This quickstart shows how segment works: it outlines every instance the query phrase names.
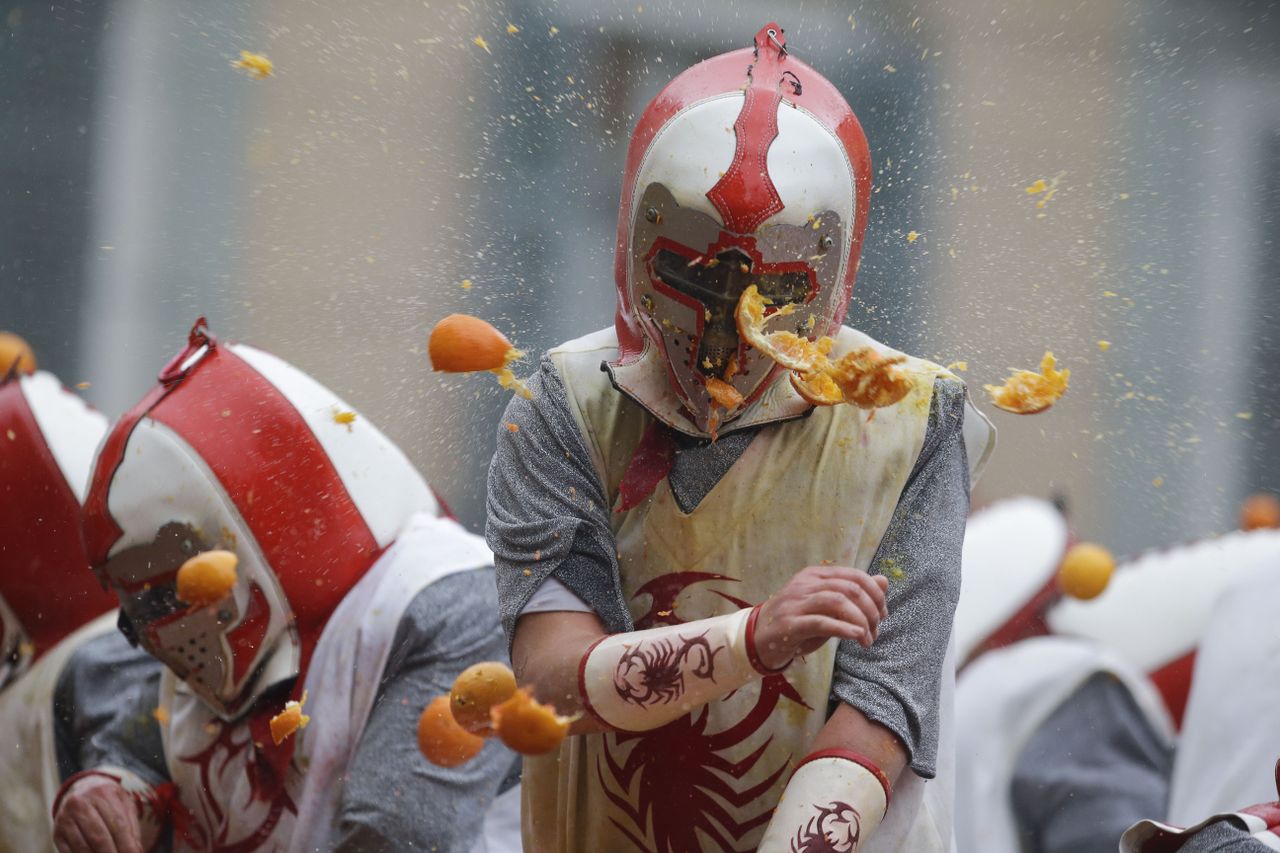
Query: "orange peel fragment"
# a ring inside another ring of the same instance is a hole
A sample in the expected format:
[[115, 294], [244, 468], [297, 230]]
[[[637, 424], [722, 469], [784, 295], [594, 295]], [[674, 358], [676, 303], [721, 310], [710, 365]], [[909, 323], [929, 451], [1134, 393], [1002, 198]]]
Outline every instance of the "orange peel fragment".
[[452, 685], [450, 696], [450, 709], [453, 719], [468, 732], [483, 736], [492, 734], [490, 711], [493, 707], [510, 699], [517, 691], [517, 683], [513, 671], [502, 662], [488, 661], [472, 665], [459, 674]]
[[287, 700], [284, 710], [272, 718], [269, 723], [271, 735], [274, 743], [278, 745], [299, 730], [305, 728], [310, 721], [310, 717], [302, 712], [302, 708], [306, 701], [308, 694], [304, 691], [300, 701]]
[[727, 411], [731, 411], [741, 405], [744, 401], [743, 395], [732, 385], [716, 377], [707, 377], [705, 381], [706, 390], [714, 403]]
[[871, 347], [860, 347], [834, 360], [829, 356], [835, 344], [834, 338], [825, 335], [813, 341], [788, 331], [766, 331], [767, 321], [793, 313], [794, 305], [786, 305], [767, 317], [764, 312], [768, 302], [752, 284], [742, 293], [735, 316], [739, 333], [744, 340], [790, 371], [793, 388], [810, 404], [828, 406], [847, 402], [862, 408], [878, 408], [893, 405], [905, 397], [915, 386], [911, 374], [898, 366], [906, 361], [905, 356], [884, 356]]
[[1057, 370], [1055, 358], [1051, 352], [1046, 352], [1041, 360], [1040, 373], [1026, 370], [1016, 370], [1001, 386], [985, 385], [996, 407], [1015, 414], [1034, 414], [1045, 411], [1053, 405], [1068, 388], [1070, 369]]
[[236, 583], [238, 558], [233, 552], [222, 550], [212, 550], [197, 554], [186, 561], [179, 569], [176, 576], [176, 595], [179, 600], [194, 607], [204, 607], [220, 601], [230, 594]]
[[451, 314], [440, 320], [432, 329], [428, 343], [428, 353], [434, 371], [461, 373], [488, 371], [497, 375], [501, 386], [528, 399], [532, 395], [509, 367], [512, 363], [524, 357], [524, 353], [514, 347], [506, 337], [489, 323], [474, 316], [463, 314]]
[[491, 723], [494, 733], [512, 750], [527, 755], [536, 755], [548, 753], [558, 747], [565, 737], [574, 718], [559, 715], [553, 706], [537, 702], [527, 688], [519, 688], [509, 699], [491, 709]]
[[453, 717], [450, 710], [450, 696], [442, 695], [434, 698], [426, 707], [420, 716], [417, 727], [417, 739], [420, 752], [432, 763], [447, 768], [456, 767], [470, 760], [480, 753], [484, 745], [484, 739], [463, 729]]

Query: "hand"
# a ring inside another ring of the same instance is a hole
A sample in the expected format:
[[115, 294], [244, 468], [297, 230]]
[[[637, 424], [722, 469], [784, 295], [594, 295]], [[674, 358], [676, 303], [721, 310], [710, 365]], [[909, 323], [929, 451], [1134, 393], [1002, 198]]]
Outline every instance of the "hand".
[[132, 796], [117, 782], [106, 777], [94, 775], [85, 777], [75, 783], [62, 799], [54, 821], [54, 842], [59, 853], [144, 853], [141, 838], [141, 827], [136, 804]]
[[809, 566], [793, 576], [781, 590], [766, 601], [758, 614], [754, 634], [755, 651], [763, 664], [772, 670], [783, 667], [796, 656], [814, 652], [832, 637], [854, 640], [868, 648], [876, 637], [879, 622], [888, 615], [885, 599], [888, 580], [885, 576], [872, 576], [862, 570], [836, 566]]

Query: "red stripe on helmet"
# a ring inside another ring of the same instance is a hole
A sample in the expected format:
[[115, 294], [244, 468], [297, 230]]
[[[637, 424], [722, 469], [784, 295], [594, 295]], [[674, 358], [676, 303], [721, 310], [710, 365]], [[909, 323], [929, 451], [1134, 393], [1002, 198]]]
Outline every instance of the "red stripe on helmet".
[[81, 506], [45, 439], [18, 379], [0, 383], [0, 595], [13, 611], [40, 655], [81, 625], [115, 605], [115, 597], [103, 590], [91, 574], [81, 530]]
[[786, 55], [780, 27], [772, 23], [761, 30], [755, 37], [756, 60], [749, 73], [749, 83], [741, 110], [734, 124], [736, 143], [734, 158], [730, 166], [706, 195], [720, 214], [727, 229], [738, 234], [749, 234], [772, 215], [782, 210], [784, 205], [768, 173], [767, 152], [778, 135], [778, 110], [782, 97], [783, 74]]
[[317, 438], [284, 394], [227, 347], [213, 348], [183, 381], [152, 409], [150, 416], [179, 435], [210, 468], [248, 526], [268, 564], [280, 582], [297, 621], [306, 658], [335, 607], [381, 553], [374, 536]]

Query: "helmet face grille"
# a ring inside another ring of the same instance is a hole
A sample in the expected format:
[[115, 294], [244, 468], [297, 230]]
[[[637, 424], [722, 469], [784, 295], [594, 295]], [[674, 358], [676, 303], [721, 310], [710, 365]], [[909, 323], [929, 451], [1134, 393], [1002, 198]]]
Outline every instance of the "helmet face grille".
[[[631, 249], [631, 301], [642, 329], [663, 354], [676, 393], [700, 429], [710, 422], [713, 404], [705, 388], [706, 378], [714, 376], [733, 385], [745, 399], [761, 391], [775, 364], [739, 339], [735, 315], [742, 293], [753, 284], [774, 308], [789, 304], [797, 306], [792, 318], [797, 334], [812, 337], [827, 333], [834, 320], [842, 266], [840, 252], [828, 250], [843, 243], [843, 223], [833, 211], [817, 212], [801, 225], [770, 225], [746, 236], [727, 231], [708, 213], [680, 207], [666, 187], [656, 182], [646, 188], [636, 208]], [[738, 412], [729, 412], [726, 421]]]

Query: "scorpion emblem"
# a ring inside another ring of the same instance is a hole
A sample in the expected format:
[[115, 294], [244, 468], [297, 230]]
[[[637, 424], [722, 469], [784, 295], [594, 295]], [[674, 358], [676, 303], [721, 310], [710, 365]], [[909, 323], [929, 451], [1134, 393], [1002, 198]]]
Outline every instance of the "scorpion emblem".
[[[606, 747], [597, 765], [598, 778], [610, 803], [609, 820], [641, 853], [692, 853], [705, 850], [739, 853], [754, 852], [774, 806], [773, 792], [790, 766], [786, 756], [765, 755], [774, 739], [767, 738], [747, 754], [737, 753], [743, 743], [757, 736], [782, 702], [812, 711], [782, 672], [762, 678], [758, 698], [726, 716], [713, 717], [712, 706], [704, 706], [664, 726], [650, 732], [618, 732], [605, 735]], [[688, 636], [666, 648], [644, 643], [632, 649], [616, 671], [615, 681], [625, 700], [647, 702], [669, 701], [682, 694], [686, 675], [711, 678], [717, 653], [704, 636]], [[656, 577], [636, 592], [651, 597], [650, 610], [635, 621], [637, 630], [684, 623], [676, 612], [679, 593], [695, 584], [736, 581], [732, 578], [711, 573], [683, 572]], [[716, 589], [715, 594], [738, 607], [750, 607], [750, 602]]]
[[802, 828], [798, 830], [790, 846], [790, 853], [856, 853], [860, 839], [860, 816], [857, 810], [846, 803], [833, 802], [824, 807], [818, 807], [818, 813]]
[[684, 694], [686, 674], [696, 678], [714, 680], [714, 664], [716, 655], [724, 650], [723, 646], [713, 649], [705, 633], [692, 637], [679, 637], [680, 646], [667, 639], [638, 644], [627, 651], [620, 660], [615, 671], [614, 686], [623, 700], [642, 706], [669, 703], [678, 700]]

